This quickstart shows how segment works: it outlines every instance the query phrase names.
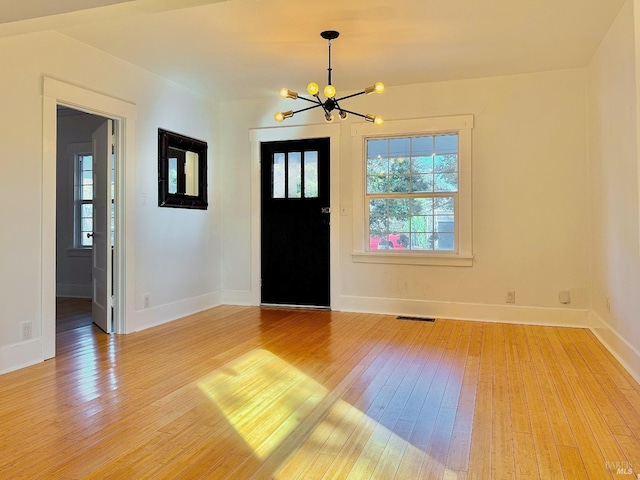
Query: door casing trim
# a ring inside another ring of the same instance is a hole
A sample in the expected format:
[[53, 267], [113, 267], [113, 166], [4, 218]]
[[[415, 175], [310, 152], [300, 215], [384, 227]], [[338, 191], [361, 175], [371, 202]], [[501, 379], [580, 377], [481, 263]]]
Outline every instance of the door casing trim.
[[261, 197], [260, 193], [261, 153], [261, 143], [265, 142], [325, 138], [330, 139], [330, 265], [330, 306], [332, 310], [339, 310], [340, 286], [339, 252], [340, 188], [340, 148], [341, 124], [312, 125], [249, 129], [249, 134], [251, 145], [251, 263], [251, 304], [258, 306], [261, 302]]
[[133, 318], [134, 307], [133, 300], [134, 277], [133, 262], [126, 263], [126, 252], [134, 252], [133, 237], [126, 232], [134, 232], [133, 216], [127, 212], [126, 203], [127, 198], [132, 198], [134, 173], [133, 162], [125, 162], [126, 158], [135, 159], [135, 124], [137, 113], [136, 105], [113, 97], [55, 79], [43, 75], [43, 152], [42, 179], [41, 312], [42, 358], [46, 360], [55, 357], [56, 254], [56, 181], [57, 105], [61, 105], [114, 120], [116, 121], [116, 185], [115, 194], [116, 216], [116, 233], [113, 271], [114, 277], [114, 333], [128, 333], [127, 318]]

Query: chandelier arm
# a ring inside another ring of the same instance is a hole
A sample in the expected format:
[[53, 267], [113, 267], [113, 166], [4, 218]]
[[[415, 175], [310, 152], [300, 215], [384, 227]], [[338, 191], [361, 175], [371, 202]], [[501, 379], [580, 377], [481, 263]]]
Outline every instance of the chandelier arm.
[[363, 90], [363, 91], [349, 95], [345, 96], [335, 100], [337, 102], [354, 97], [361, 95], [366, 94], [366, 91]]
[[297, 98], [319, 105], [321, 104], [321, 102], [317, 96], [317, 95], [313, 97], [316, 99], [311, 99], [298, 95], [298, 97]]
[[345, 112], [349, 114], [355, 115], [366, 119], [367, 118], [366, 115], [351, 111], [343, 108], [337, 107], [336, 108], [340, 111]]
[[315, 105], [301, 109], [293, 111], [293, 114], [298, 113], [309, 110], [314, 109], [319, 107], [323, 107], [323, 105], [321, 104], [315, 104]]

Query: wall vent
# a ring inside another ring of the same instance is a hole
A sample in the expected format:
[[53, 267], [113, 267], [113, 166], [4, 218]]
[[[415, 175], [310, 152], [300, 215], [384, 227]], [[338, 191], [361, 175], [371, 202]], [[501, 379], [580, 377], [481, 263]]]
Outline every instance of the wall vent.
[[410, 320], [414, 321], [431, 322], [436, 322], [435, 318], [420, 317], [406, 316], [397, 316], [398, 321], [399, 320]]

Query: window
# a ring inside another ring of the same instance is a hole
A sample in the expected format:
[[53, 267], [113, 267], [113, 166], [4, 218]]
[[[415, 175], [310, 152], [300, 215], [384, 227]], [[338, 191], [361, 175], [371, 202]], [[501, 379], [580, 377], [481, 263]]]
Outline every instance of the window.
[[318, 151], [305, 151], [303, 152], [277, 152], [273, 154], [272, 171], [272, 198], [287, 198], [291, 199], [300, 198], [318, 198]]
[[93, 233], [93, 174], [92, 155], [87, 153], [75, 154], [75, 179], [74, 183], [75, 211], [75, 248], [91, 248], [93, 243], [92, 237], [87, 235]]
[[472, 116], [461, 116], [385, 122], [385, 126], [391, 125], [381, 134], [365, 124], [354, 125], [351, 132], [354, 139], [354, 158], [362, 158], [359, 177], [361, 185], [356, 203], [362, 206], [362, 216], [354, 215], [354, 248], [353, 260], [362, 262], [434, 264], [439, 265], [471, 265], [471, 194], [470, 165]]
[[[91, 153], [74, 153], [74, 248], [79, 249], [90, 249], [93, 245], [93, 202], [94, 194], [93, 171], [93, 157]], [[115, 171], [112, 167], [110, 183], [111, 187], [111, 245], [114, 246], [115, 228], [115, 206], [114, 202], [115, 184]]]
[[366, 179], [365, 206], [368, 217], [369, 250], [384, 249], [448, 251], [458, 250], [455, 239], [455, 217], [458, 189], [458, 133], [449, 134], [376, 139], [366, 139]]

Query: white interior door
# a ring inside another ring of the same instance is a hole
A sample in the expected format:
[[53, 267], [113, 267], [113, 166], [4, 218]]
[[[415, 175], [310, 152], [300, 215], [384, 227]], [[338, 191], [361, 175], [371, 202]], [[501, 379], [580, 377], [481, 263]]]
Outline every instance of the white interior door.
[[112, 120], [107, 120], [92, 134], [93, 148], [93, 190], [94, 194], [93, 205], [93, 238], [92, 261], [92, 294], [93, 300], [92, 311], [93, 321], [96, 325], [107, 333], [112, 333], [112, 247], [111, 234], [112, 189], [113, 153]]

